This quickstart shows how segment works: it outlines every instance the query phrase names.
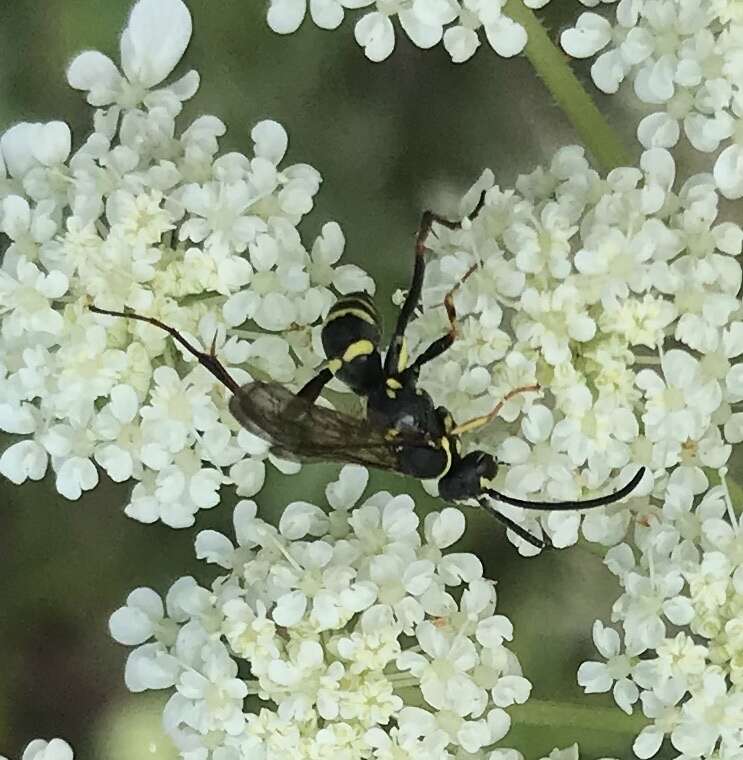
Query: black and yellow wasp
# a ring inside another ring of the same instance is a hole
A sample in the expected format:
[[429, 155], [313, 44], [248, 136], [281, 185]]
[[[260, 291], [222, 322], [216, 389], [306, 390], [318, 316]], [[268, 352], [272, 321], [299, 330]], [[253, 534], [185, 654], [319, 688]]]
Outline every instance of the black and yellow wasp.
[[[428, 211], [423, 214], [416, 237], [414, 269], [409, 291], [400, 311], [395, 329], [383, 360], [380, 350], [382, 336], [379, 316], [373, 300], [363, 291], [339, 298], [327, 315], [321, 335], [327, 360], [320, 372], [295, 394], [279, 383], [254, 381], [240, 387], [214, 355], [214, 345], [208, 354], [196, 348], [175, 329], [152, 317], [89, 306], [94, 313], [142, 320], [165, 330], [233, 393], [229, 410], [247, 430], [269, 442], [277, 455], [296, 460], [355, 463], [409, 475], [421, 479], [437, 479], [440, 497], [451, 502], [473, 500], [524, 540], [540, 549], [550, 545], [549, 539], [535, 536], [498, 511], [493, 500], [519, 507], [546, 510], [568, 510], [598, 507], [624, 498], [636, 487], [645, 472], [642, 467], [625, 486], [613, 493], [582, 501], [540, 502], [513, 498], [488, 486], [499, 468], [494, 456], [480, 450], [460, 454], [460, 436], [493, 421], [505, 401], [518, 393], [538, 390], [538, 385], [513, 389], [490, 413], [456, 425], [447, 409], [434, 404], [430, 396], [417, 385], [421, 366], [444, 353], [456, 339], [457, 327], [453, 288], [445, 297], [444, 304], [450, 324], [448, 332], [435, 341], [410, 363], [404, 333], [420, 301], [425, 269], [425, 243], [434, 223], [456, 230], [462, 225]], [[315, 404], [325, 385], [335, 376], [366, 401], [366, 417], [358, 418]], [[474, 218], [484, 205], [484, 192], [470, 218]]]

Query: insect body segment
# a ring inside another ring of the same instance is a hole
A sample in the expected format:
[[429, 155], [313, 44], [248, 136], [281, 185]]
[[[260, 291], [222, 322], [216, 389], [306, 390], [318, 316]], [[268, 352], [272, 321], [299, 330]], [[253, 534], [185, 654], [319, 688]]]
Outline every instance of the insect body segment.
[[381, 326], [378, 312], [374, 303], [370, 296], [363, 292], [356, 292], [338, 299], [329, 312], [322, 330], [321, 338], [326, 356], [328, 369], [359, 395], [366, 395], [369, 391], [383, 382], [382, 365], [379, 347], [381, 336]]
[[400, 471], [399, 450], [430, 450], [428, 439], [399, 437], [394, 442], [389, 439], [384, 430], [371, 426], [367, 420], [358, 418], [309, 402], [280, 384], [255, 381], [245, 385], [237, 391], [230, 401], [230, 411], [243, 427], [270, 443], [276, 454], [291, 460], [300, 461], [351, 462], [387, 470]]
[[420, 479], [440, 478], [448, 471], [452, 460], [451, 445], [447, 437], [446, 410], [435, 407], [431, 398], [426, 392], [416, 387], [414, 376], [404, 372], [386, 380], [385, 384], [371, 390], [367, 398], [367, 418], [373, 427], [386, 429], [393, 440], [400, 436], [425, 438], [430, 441], [429, 450], [413, 449], [400, 451], [400, 471]]

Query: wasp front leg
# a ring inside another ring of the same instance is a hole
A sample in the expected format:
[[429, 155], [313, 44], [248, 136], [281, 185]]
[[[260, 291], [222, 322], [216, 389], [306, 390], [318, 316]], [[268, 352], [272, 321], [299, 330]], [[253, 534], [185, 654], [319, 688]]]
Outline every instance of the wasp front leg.
[[450, 324], [449, 331], [444, 335], [429, 345], [427, 349], [421, 354], [417, 358], [410, 367], [409, 371], [417, 375], [423, 365], [438, 357], [451, 347], [458, 335], [459, 331], [456, 312], [454, 304], [454, 296], [457, 290], [478, 267], [474, 264], [445, 296], [443, 304]]
[[[431, 232], [432, 226], [436, 223], [453, 230], [460, 229], [463, 221], [452, 221], [431, 211], [425, 211], [421, 218], [416, 236], [414, 267], [410, 286], [407, 295], [399, 313], [397, 323], [386, 354], [384, 366], [385, 377], [390, 377], [403, 371], [407, 365], [407, 354], [405, 338], [405, 332], [414, 312], [420, 301], [425, 271], [426, 240]], [[484, 205], [485, 195], [484, 190], [477, 205], [468, 218], [473, 219], [479, 214]], [[439, 353], [447, 349], [443, 348]]]

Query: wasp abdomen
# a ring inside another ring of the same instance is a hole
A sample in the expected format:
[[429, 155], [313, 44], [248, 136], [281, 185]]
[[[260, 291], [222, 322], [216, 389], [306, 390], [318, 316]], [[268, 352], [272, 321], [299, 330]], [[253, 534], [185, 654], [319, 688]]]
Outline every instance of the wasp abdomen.
[[355, 392], [364, 395], [383, 382], [383, 377], [379, 345], [381, 337], [381, 326], [378, 312], [372, 299], [366, 292], [356, 292], [340, 298], [330, 309], [321, 333], [321, 339], [328, 362], [327, 367]]

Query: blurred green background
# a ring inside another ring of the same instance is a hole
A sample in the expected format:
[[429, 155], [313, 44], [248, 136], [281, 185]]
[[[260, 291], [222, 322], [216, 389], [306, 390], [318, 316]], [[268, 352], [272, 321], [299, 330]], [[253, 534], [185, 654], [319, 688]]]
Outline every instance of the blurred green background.
[[[398, 33], [396, 52], [383, 64], [370, 64], [353, 40], [350, 18], [338, 32], [325, 32], [306, 22], [297, 34], [281, 38], [267, 28], [262, 0], [189, 0], [195, 33], [179, 72], [195, 67], [202, 76], [201, 92], [187, 104], [182, 124], [202, 113], [215, 113], [229, 126], [222, 150], [249, 150], [251, 125], [269, 116], [283, 123], [290, 134], [289, 162], [309, 162], [325, 177], [316, 208], [301, 227], [308, 242], [327, 219], [340, 222], [347, 238], [347, 259], [366, 268], [378, 282], [378, 302], [391, 325], [394, 315], [389, 296], [408, 282], [413, 234], [422, 208], [457, 214], [457, 199], [485, 167], [492, 167], [500, 184], [506, 184], [577, 137], [523, 57], [505, 62], [484, 45], [470, 62], [454, 67], [443, 49], [420, 51]], [[182, 531], [138, 524], [122, 515], [129, 485], [103, 484], [73, 504], [57, 496], [49, 478], [20, 488], [0, 481], [0, 753], [15, 759], [30, 738], [62, 736], [75, 746], [76, 758], [113, 760], [172, 756], [158, 731], [161, 700], [155, 695], [129, 695], [122, 685], [126, 650], [108, 637], [107, 618], [135, 586], [148, 585], [163, 593], [178, 576], [192, 574], [207, 584], [214, 575], [192, 556], [196, 531], [211, 527], [231, 534], [231, 498], [215, 510], [199, 513], [196, 527]], [[476, 552], [485, 562], [488, 576], [498, 580], [500, 611], [513, 618], [516, 631], [514, 648], [534, 686], [533, 697], [576, 705], [587, 725], [579, 731], [519, 722], [517, 713], [511, 734], [502, 742], [534, 758], [578, 739], [583, 757], [631, 757], [631, 734], [609, 732], [600, 715], [583, 711], [614, 704], [606, 695], [584, 697], [574, 678], [577, 664], [595, 656], [589, 633], [595, 617], [608, 618], [616, 586], [598, 557], [579, 547], [531, 560], [521, 559], [490, 520], [471, 512], [468, 533], [456, 549]], [[92, 110], [65, 82], [66, 64], [81, 49], [99, 49], [118, 61], [118, 37], [129, 11], [130, 0], [8, 0], [0, 4], [0, 131], [19, 121], [67, 120], [79, 145], [89, 130]], [[297, 493], [322, 500], [324, 484], [337, 475], [338, 467], [309, 465], [297, 477], [284, 477], [273, 470], [258, 500], [262, 512], [274, 518]], [[424, 513], [437, 503], [410, 480], [373, 473], [369, 490], [411, 491]], [[616, 98], [599, 101], [630, 142], [635, 117]], [[554, 34], [584, 7], [562, 0], [545, 9]]]

